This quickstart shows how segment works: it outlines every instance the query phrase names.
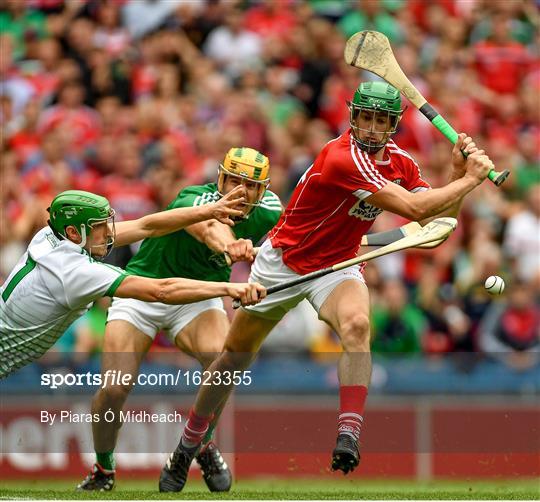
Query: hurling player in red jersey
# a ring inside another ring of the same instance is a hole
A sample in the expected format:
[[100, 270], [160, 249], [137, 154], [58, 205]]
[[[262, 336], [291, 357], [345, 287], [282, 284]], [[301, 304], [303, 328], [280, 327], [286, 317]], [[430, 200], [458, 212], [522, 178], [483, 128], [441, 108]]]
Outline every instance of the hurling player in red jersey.
[[[393, 86], [382, 82], [365, 82], [358, 87], [350, 104], [350, 129], [326, 145], [300, 180], [283, 215], [262, 247], [252, 267], [250, 280], [259, 282], [267, 287], [354, 257], [358, 250], [361, 239], [382, 211], [387, 210], [412, 220], [421, 221], [440, 215], [456, 216], [464, 196], [483, 182], [493, 164], [483, 151], [478, 149], [470, 137], [461, 134], [452, 152], [453, 168], [449, 185], [432, 190], [422, 178], [418, 166], [411, 156], [390, 139], [402, 115], [400, 94]], [[332, 455], [332, 469], [348, 473], [359, 464], [358, 442], [363, 420], [363, 412], [371, 374], [369, 304], [368, 290], [360, 266], [353, 266], [269, 296], [256, 306], [244, 308], [235, 315], [222, 353], [207, 370], [215, 372], [242, 370], [248, 367], [266, 336], [285, 314], [306, 298], [318, 313], [319, 317], [330, 325], [340, 337], [344, 350], [338, 365], [340, 407], [337, 430], [337, 443]], [[185, 483], [189, 465], [215, 411], [234, 387], [223, 381], [201, 387], [179, 445], [161, 472], [160, 487], [161, 491], [180, 491]], [[469, 153], [466, 161], [460, 150]]]

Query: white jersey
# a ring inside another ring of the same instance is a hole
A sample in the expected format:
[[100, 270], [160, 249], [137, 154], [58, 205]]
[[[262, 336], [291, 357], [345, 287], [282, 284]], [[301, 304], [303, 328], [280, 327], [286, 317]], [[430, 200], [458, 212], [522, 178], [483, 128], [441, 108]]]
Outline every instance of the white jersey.
[[35, 360], [45, 353], [65, 331], [73, 321], [85, 313], [95, 300], [103, 296], [112, 296], [127, 274], [121, 269], [96, 261], [83, 249], [71, 241], [57, 238], [49, 227], [45, 227], [34, 236], [25, 253], [0, 289], [0, 378]]

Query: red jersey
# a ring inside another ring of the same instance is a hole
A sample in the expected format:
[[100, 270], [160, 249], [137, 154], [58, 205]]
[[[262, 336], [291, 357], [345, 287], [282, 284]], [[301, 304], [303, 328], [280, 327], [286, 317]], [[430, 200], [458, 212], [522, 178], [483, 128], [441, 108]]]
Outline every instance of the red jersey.
[[478, 43], [473, 47], [475, 67], [478, 77], [481, 83], [488, 88], [498, 93], [505, 94], [513, 94], [517, 93], [519, 87], [531, 63], [531, 59], [525, 47], [517, 42], [511, 41], [504, 44], [499, 44], [489, 41], [483, 41]]
[[350, 129], [339, 137], [329, 142], [321, 151], [310, 168], [305, 172], [295, 189], [285, 211], [269, 236], [273, 247], [282, 249], [284, 263], [295, 272], [305, 274], [354, 257], [358, 250], [362, 236], [367, 233], [381, 209], [367, 203], [364, 199], [381, 189], [389, 182], [395, 182], [411, 192], [428, 189], [429, 185], [422, 178], [417, 164], [408, 153], [401, 149], [392, 141], [387, 142], [384, 161], [377, 161], [357, 146]]
[[244, 25], [245, 29], [256, 33], [264, 37], [269, 37], [276, 36], [280, 38], [286, 37], [295, 27], [297, 23], [296, 17], [292, 12], [287, 9], [287, 5], [281, 5], [282, 8], [270, 11], [261, 6], [256, 6], [249, 9], [246, 13], [244, 21]]
[[82, 105], [73, 110], [60, 105], [56, 105], [47, 109], [42, 115], [40, 120], [39, 129], [44, 134], [54, 128], [61, 127], [63, 132], [66, 136], [72, 152], [79, 153], [85, 148], [96, 142], [100, 134], [100, 118], [98, 113], [94, 110], [86, 106]]

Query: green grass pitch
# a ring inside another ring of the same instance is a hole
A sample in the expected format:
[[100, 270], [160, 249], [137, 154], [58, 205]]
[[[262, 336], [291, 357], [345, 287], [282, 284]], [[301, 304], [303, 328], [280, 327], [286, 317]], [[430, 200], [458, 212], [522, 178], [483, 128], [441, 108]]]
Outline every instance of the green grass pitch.
[[535, 479], [519, 479], [487, 481], [437, 481], [426, 483], [411, 481], [387, 480], [374, 480], [342, 479], [329, 481], [312, 479], [296, 480], [270, 479], [264, 480], [242, 481], [234, 484], [231, 492], [223, 494], [210, 494], [203, 483], [194, 479], [189, 480], [184, 491], [178, 494], [160, 494], [157, 490], [157, 482], [145, 481], [120, 481], [114, 491], [109, 493], [83, 493], [74, 491], [75, 481], [47, 481], [35, 480], [20, 482], [0, 480], [0, 500], [24, 499], [91, 500], [99, 499], [116, 500], [171, 500], [175, 499], [194, 500], [267, 500], [284, 499], [295, 500], [318, 499], [348, 500], [419, 499], [433, 499], [456, 500], [471, 499], [475, 500], [488, 499], [540, 500], [540, 482]]

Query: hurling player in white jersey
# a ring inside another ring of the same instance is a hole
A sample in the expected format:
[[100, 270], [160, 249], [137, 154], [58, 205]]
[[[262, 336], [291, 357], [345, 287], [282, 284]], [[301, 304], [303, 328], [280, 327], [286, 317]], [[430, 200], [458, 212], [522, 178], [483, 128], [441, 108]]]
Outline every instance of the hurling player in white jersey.
[[[421, 221], [443, 214], [453, 216], [457, 214], [463, 197], [484, 181], [493, 164], [466, 134], [461, 134], [452, 152], [453, 167], [449, 184], [432, 190], [421, 178], [418, 167], [411, 157], [390, 140], [402, 115], [400, 94], [394, 87], [383, 82], [366, 82], [359, 85], [350, 104], [350, 129], [324, 147], [296, 187], [284, 213], [261, 248], [252, 266], [250, 279], [269, 286], [356, 256], [362, 237], [382, 210], [387, 210], [412, 220]], [[222, 353], [207, 369], [212, 372], [243, 370], [249, 366], [266, 336], [285, 314], [305, 298], [340, 337], [344, 350], [338, 365], [339, 389], [339, 408], [336, 443], [330, 466], [347, 474], [357, 466], [360, 458], [358, 445], [371, 370], [369, 319], [369, 294], [359, 266], [348, 268], [268, 296], [258, 305], [239, 310], [234, 317]], [[188, 468], [214, 412], [220, 407], [234, 386], [217, 383], [200, 387], [197, 399], [188, 419], [183, 436], [161, 473], [160, 486], [161, 491], [181, 491], [186, 481]], [[465, 161], [461, 148], [469, 154]]]
[[106, 257], [113, 246], [125, 245], [150, 237], [156, 237], [173, 232], [195, 223], [214, 218], [224, 223], [233, 224], [231, 218], [242, 213], [235, 208], [244, 201], [239, 188], [215, 203], [199, 207], [183, 208], [152, 214], [136, 220], [114, 223], [114, 213], [106, 198], [92, 193], [74, 190], [63, 192], [56, 196], [48, 209], [50, 216], [49, 224], [34, 236], [25, 253], [0, 289], [0, 379], [42, 356], [57, 340], [74, 320], [84, 314], [95, 300], [104, 296], [131, 298], [152, 302], [157, 301], [172, 304], [188, 303], [221, 296], [239, 297], [244, 304], [254, 304], [265, 295], [265, 289], [259, 285], [199, 281], [181, 278], [155, 279], [130, 275], [121, 269], [98, 261]]

